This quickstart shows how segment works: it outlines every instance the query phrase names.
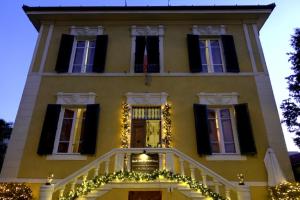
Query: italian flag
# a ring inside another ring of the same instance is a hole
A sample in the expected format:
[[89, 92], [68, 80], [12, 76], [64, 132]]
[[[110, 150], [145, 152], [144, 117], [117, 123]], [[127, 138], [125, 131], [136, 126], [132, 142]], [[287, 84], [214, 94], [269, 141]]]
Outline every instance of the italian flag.
[[146, 73], [147, 73], [148, 63], [148, 62], [147, 47], [145, 46], [144, 54], [143, 67], [143, 72]]

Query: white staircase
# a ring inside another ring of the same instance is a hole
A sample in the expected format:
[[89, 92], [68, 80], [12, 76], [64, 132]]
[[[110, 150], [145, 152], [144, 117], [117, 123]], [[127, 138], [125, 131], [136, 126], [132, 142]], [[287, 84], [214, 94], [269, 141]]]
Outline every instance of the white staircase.
[[[42, 185], [40, 192], [40, 200], [50, 200], [54, 199], [69, 200], [72, 195], [76, 190], [80, 196], [76, 199], [85, 200], [95, 200], [111, 190], [119, 188], [161, 188], [166, 189], [169, 191], [177, 190], [189, 198], [195, 200], [205, 199], [206, 195], [201, 193], [199, 189], [196, 191], [190, 188], [188, 184], [169, 179], [161, 176], [157, 179], [145, 182], [130, 180], [125, 179], [121, 181], [116, 179], [110, 179], [107, 183], [103, 183], [99, 186], [90, 188], [87, 186], [96, 177], [103, 177], [116, 172], [124, 173], [119, 171], [130, 171], [131, 167], [129, 162], [131, 154], [136, 154], [146, 152], [150, 154], [157, 153], [159, 156], [159, 170], [162, 171], [172, 172], [173, 176], [175, 174], [182, 177], [190, 177], [190, 180], [204, 188], [209, 188], [211, 192], [217, 193], [225, 199], [250, 200], [250, 192], [248, 187], [236, 185], [232, 183], [193, 159], [174, 148], [123, 148], [119, 149], [114, 149], [98, 158], [76, 172], [52, 185]], [[86, 190], [88, 187], [89, 192], [82, 192], [82, 190]]]

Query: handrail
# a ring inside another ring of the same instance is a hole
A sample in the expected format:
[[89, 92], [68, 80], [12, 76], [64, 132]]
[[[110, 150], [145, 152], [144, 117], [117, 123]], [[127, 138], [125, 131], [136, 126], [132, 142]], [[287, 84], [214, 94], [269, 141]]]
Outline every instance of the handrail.
[[173, 149], [173, 150], [178, 157], [182, 158], [182, 157], [186, 159], [183, 159], [191, 163], [195, 166], [199, 168], [201, 168], [205, 170], [207, 175], [209, 175], [215, 178], [221, 183], [222, 183], [227, 186], [231, 189], [234, 189], [236, 186], [232, 183], [220, 175], [203, 165], [196, 161], [192, 158], [181, 152], [174, 148]]
[[112, 150], [101, 156], [95, 160], [85, 166], [67, 177], [57, 182], [54, 186], [54, 191], [55, 191], [59, 189], [64, 185], [68, 183], [68, 181], [69, 181], [77, 177], [82, 175], [86, 172], [88, 171], [100, 162], [101, 162], [101, 160], [105, 161], [108, 157], [110, 157], [114, 155], [116, 149], [112, 149]]
[[93, 168], [97, 167], [97, 165], [103, 161], [104, 161], [118, 153], [142, 153], [144, 150], [148, 153], [173, 153], [180, 158], [188, 162], [201, 170], [204, 170], [206, 174], [213, 177], [218, 181], [226, 186], [230, 189], [233, 189], [237, 187], [232, 183], [220, 175], [206, 167], [187, 155], [174, 148], [115, 148], [110, 151], [96, 159], [82, 168], [65, 178], [57, 182], [54, 186], [54, 191], [56, 191], [61, 188], [65, 185], [69, 183], [69, 181], [81, 176], [86, 173]]

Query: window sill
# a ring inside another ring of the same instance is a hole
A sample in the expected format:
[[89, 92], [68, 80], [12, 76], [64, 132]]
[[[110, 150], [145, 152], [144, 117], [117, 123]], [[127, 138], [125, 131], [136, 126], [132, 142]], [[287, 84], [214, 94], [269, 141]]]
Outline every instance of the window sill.
[[213, 161], [222, 161], [226, 160], [224, 161], [230, 160], [228, 161], [239, 160], [247, 160], [247, 158], [248, 157], [237, 154], [214, 154], [212, 155], [206, 156], [206, 160]]
[[78, 154], [52, 154], [54, 155], [49, 155], [45, 158], [48, 160], [87, 160], [87, 156]]

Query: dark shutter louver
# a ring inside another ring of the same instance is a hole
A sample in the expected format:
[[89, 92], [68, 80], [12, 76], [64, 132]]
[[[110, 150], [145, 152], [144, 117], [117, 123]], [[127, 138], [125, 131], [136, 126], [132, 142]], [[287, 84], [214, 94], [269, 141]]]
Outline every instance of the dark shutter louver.
[[107, 51], [108, 39], [108, 35], [98, 35], [96, 38], [96, 44], [94, 57], [93, 66], [93, 72], [102, 73], [104, 72], [105, 68], [106, 55]]
[[86, 116], [85, 120], [84, 131], [82, 141], [81, 154], [95, 154], [96, 148], [97, 135], [98, 125], [99, 116], [100, 108], [99, 104], [89, 104], [91, 105], [87, 105], [86, 112]]
[[257, 153], [254, 139], [252, 129], [249, 112], [248, 109], [248, 105], [246, 104], [239, 104], [234, 106], [235, 110], [236, 120], [238, 136], [240, 147], [241, 154], [248, 154], [252, 155]]
[[237, 73], [240, 72], [237, 56], [235, 47], [234, 40], [232, 35], [222, 35], [221, 37], [222, 41], [224, 54], [226, 66], [226, 71], [229, 72], [233, 72]]
[[56, 64], [55, 71], [59, 73], [64, 73], [68, 72], [70, 61], [73, 45], [74, 40], [74, 36], [72, 35], [63, 34], [61, 38], [59, 50]]
[[197, 35], [188, 34], [187, 37], [188, 54], [189, 60], [190, 72], [194, 73], [201, 72], [202, 70], [201, 58], [200, 53], [199, 40], [199, 36]]
[[136, 36], [136, 40], [135, 53], [135, 73], [143, 73], [143, 69], [144, 53], [146, 43], [145, 36]]
[[56, 133], [59, 117], [61, 109], [61, 105], [55, 104], [49, 104], [47, 108], [46, 114], [44, 120], [43, 126], [42, 129], [37, 153], [40, 155], [43, 155], [52, 154]]
[[148, 58], [148, 65], [147, 72], [152, 73], [158, 73], [160, 72], [159, 59], [159, 37], [157, 36], [147, 36], [147, 42], [146, 42]]
[[208, 116], [207, 107], [208, 106], [199, 104], [194, 104], [193, 109], [194, 107], [194, 112], [195, 126], [196, 132], [197, 150], [198, 154], [203, 155], [210, 155], [212, 151], [211, 150], [210, 142], [209, 133]]

